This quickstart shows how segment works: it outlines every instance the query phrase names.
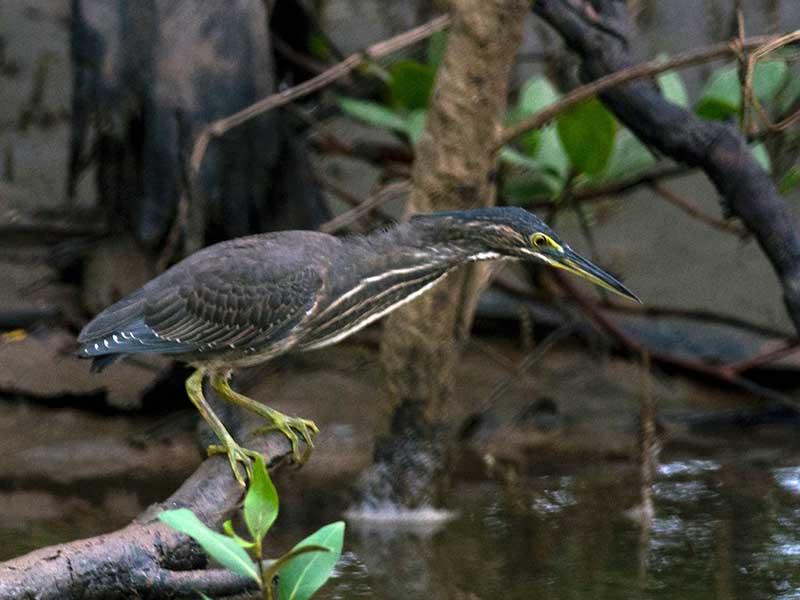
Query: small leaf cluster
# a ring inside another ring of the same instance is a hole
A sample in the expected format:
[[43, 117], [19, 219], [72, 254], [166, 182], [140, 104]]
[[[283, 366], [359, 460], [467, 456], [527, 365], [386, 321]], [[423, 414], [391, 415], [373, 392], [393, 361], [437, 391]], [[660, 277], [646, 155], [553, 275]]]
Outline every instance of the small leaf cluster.
[[[539, 130], [526, 133], [513, 146], [501, 150], [501, 158], [512, 168], [504, 183], [503, 193], [508, 201], [521, 204], [544, 200], [559, 200], [567, 186], [579, 187], [635, 177], [652, 168], [656, 161], [651, 151], [614, 117], [595, 97], [560, 113], [554, 123]], [[736, 67], [723, 67], [712, 75], [692, 110], [705, 119], [726, 119], [741, 117], [741, 87]], [[761, 62], [756, 66], [753, 79], [754, 94], [765, 106], [771, 103], [786, 107], [791, 106], [800, 99], [800, 86], [797, 79], [789, 77], [786, 62]], [[512, 123], [543, 110], [559, 100], [560, 95], [545, 77], [535, 75], [524, 84], [515, 107], [509, 113], [508, 121]], [[663, 97], [686, 110], [691, 108], [689, 95], [681, 77], [677, 72], [667, 72], [657, 77], [656, 82]], [[779, 183], [781, 193], [787, 192], [800, 183], [800, 171], [792, 167]], [[770, 158], [764, 144], [751, 144], [751, 150], [764, 169], [771, 172]]]
[[342, 111], [349, 116], [368, 125], [391, 130], [403, 135], [412, 143], [416, 143], [423, 129], [438, 67], [444, 52], [444, 46], [446, 42], [445, 32], [437, 32], [430, 40], [426, 62], [407, 59], [397, 61], [389, 67], [385, 93], [385, 104], [377, 102], [346, 97], [339, 97], [338, 104]]
[[226, 568], [252, 579], [259, 584], [264, 600], [275, 599], [274, 580], [278, 579], [277, 600], [307, 600], [326, 582], [341, 554], [345, 527], [343, 521], [329, 524], [303, 540], [285, 554], [269, 562], [264, 555], [264, 539], [278, 516], [279, 502], [277, 493], [261, 457], [255, 461], [251, 481], [244, 500], [243, 518], [251, 539], [246, 539], [235, 532], [231, 519], [223, 524], [224, 534], [211, 530], [191, 511], [185, 508], [165, 511], [159, 514], [159, 519], [176, 530], [191, 537], [215, 560]]
[[[558, 201], [567, 189], [634, 177], [653, 167], [657, 161], [651, 151], [626, 128], [594, 97], [559, 114], [554, 123], [537, 130], [527, 132], [499, 152], [504, 170], [502, 193], [507, 202], [523, 205], [542, 200]], [[395, 131], [416, 144], [423, 129], [427, 108], [434, 86], [436, 72], [446, 44], [446, 33], [440, 32], [430, 41], [427, 63], [410, 60], [400, 60], [389, 67], [384, 103], [341, 97], [338, 104], [345, 114], [366, 124]], [[792, 77], [786, 60], [778, 58], [757, 62], [753, 74], [753, 93], [762, 105], [782, 115], [800, 101], [800, 78]], [[737, 66], [724, 66], [712, 74], [693, 108], [695, 113], [706, 119], [741, 119], [743, 115], [741, 85]], [[537, 75], [526, 81], [506, 117], [506, 123], [511, 124], [545, 109], [562, 97], [545, 77]], [[676, 72], [666, 72], [655, 78], [661, 93], [669, 101], [685, 109], [690, 109], [690, 98], [681, 76]], [[800, 168], [793, 166], [780, 176], [779, 189], [785, 194], [800, 185]], [[771, 171], [771, 160], [764, 144], [751, 144], [753, 155], [767, 171]]]

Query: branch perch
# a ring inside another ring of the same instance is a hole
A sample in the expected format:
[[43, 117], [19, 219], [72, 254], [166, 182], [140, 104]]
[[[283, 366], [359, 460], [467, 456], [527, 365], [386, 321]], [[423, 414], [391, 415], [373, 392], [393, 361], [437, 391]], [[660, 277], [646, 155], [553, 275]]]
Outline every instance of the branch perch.
[[[105, 600], [137, 598], [196, 597], [198, 590], [218, 598], [255, 589], [254, 581], [222, 569], [206, 569], [207, 557], [197, 544], [156, 519], [161, 510], [185, 507], [190, 509], [209, 527], [219, 530], [223, 521], [236, 509], [244, 491], [233, 478], [226, 456], [215, 456], [204, 461], [173, 495], [166, 500], [150, 507], [131, 524], [117, 531], [91, 538], [43, 548], [0, 564], [0, 597], [4, 600], [63, 600], [72, 598]], [[275, 468], [291, 460], [291, 446], [285, 437], [277, 433], [261, 436], [243, 434], [259, 425], [249, 419], [240, 423], [232, 417], [232, 432], [246, 441], [246, 445], [263, 453], [270, 467]], [[228, 406], [219, 402], [222, 415]], [[207, 398], [212, 402], [212, 392], [207, 390]]]

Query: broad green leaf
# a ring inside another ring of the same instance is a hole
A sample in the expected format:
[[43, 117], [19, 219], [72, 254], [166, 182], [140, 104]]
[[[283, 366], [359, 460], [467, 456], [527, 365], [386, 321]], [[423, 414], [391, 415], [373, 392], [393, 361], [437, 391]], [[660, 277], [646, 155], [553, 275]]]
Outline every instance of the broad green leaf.
[[317, 552], [301, 554], [286, 564], [279, 572], [280, 576], [278, 584], [279, 596], [280, 600], [307, 600], [326, 582], [341, 554], [344, 534], [345, 524], [341, 521], [325, 526], [302, 541], [293, 548], [291, 552], [295, 552], [305, 546], [321, 546], [330, 550], [327, 552]]
[[563, 179], [541, 165], [538, 160], [509, 147], [503, 147], [499, 154], [500, 158], [504, 163], [524, 172], [520, 174], [511, 174], [504, 179], [502, 192], [507, 201], [516, 205], [527, 205], [534, 201], [545, 199], [549, 200], [558, 196], [563, 189]]
[[606, 169], [601, 174], [600, 180], [615, 180], [634, 176], [652, 167], [655, 163], [655, 159], [645, 145], [627, 129], [621, 129], [618, 135], [615, 146]]
[[779, 192], [784, 195], [788, 194], [800, 187], [800, 169], [793, 165], [782, 178], [779, 184]]
[[796, 107], [796, 102], [800, 96], [800, 77], [790, 77], [786, 85], [780, 93], [777, 99], [777, 106], [779, 114], [787, 115]]
[[526, 170], [537, 172], [542, 170], [542, 166], [537, 161], [526, 154], [524, 154], [508, 146], [504, 146], [499, 153], [499, 157], [504, 163]]
[[[542, 130], [534, 129], [525, 132], [517, 137], [515, 145], [522, 149], [528, 155], [533, 156], [537, 152]], [[519, 108], [512, 108], [507, 113], [504, 125], [509, 126], [514, 124], [525, 118], [526, 114], [522, 112]]]
[[754, 68], [753, 77], [753, 89], [756, 96], [761, 103], [771, 102], [786, 83], [789, 74], [789, 70], [785, 62], [780, 60], [759, 61]]
[[567, 112], [561, 114], [557, 120], [557, 132], [568, 157], [573, 167], [580, 172], [589, 175], [595, 175], [601, 172], [607, 164], [613, 151], [616, 132], [616, 123], [614, 118], [608, 110], [596, 99], [591, 99], [575, 106]]
[[657, 82], [661, 92], [664, 97], [671, 102], [683, 108], [687, 108], [689, 104], [689, 98], [687, 90], [679, 73], [675, 71], [660, 74], [658, 77]]
[[203, 592], [198, 592], [198, 594], [202, 600], [212, 600], [210, 597], [202, 593]]
[[543, 200], [552, 201], [558, 198], [563, 190], [563, 180], [547, 172], [543, 171], [538, 173], [527, 173], [523, 175], [507, 177], [503, 182], [502, 195], [506, 202], [513, 205], [526, 206], [534, 202]]
[[[509, 124], [512, 124], [524, 118], [542, 110], [558, 100], [558, 94], [548, 80], [541, 76], [534, 76], [526, 81], [521, 90], [516, 107], [509, 112]], [[535, 155], [541, 142], [541, 130], [531, 130], [518, 137], [518, 145], [529, 155]]]
[[560, 139], [555, 126], [548, 126], [541, 131], [539, 146], [534, 158], [546, 169], [563, 181], [565, 181], [569, 170], [569, 159]]
[[265, 581], [272, 582], [277, 574], [281, 571], [286, 564], [302, 554], [318, 552], [328, 553], [332, 551], [329, 548], [316, 545], [309, 545], [292, 549], [288, 552], [276, 560], [272, 562], [268, 569], [264, 575]]
[[271, 527], [278, 515], [279, 503], [277, 492], [268, 473], [262, 457], [258, 455], [253, 466], [253, 473], [247, 493], [244, 500], [244, 519], [248, 529], [254, 540], [262, 540]]
[[406, 119], [406, 132], [413, 145], [417, 143], [424, 129], [427, 115], [427, 110], [414, 110]]
[[756, 143], [758, 144], [751, 145], [750, 149], [754, 157], [759, 163], [766, 172], [771, 172], [771, 161], [768, 153], [765, 146], [761, 143]]
[[716, 71], [710, 78], [701, 95], [701, 99], [696, 106], [695, 110], [697, 114], [704, 118], [720, 120], [724, 120], [739, 110], [741, 99], [740, 85], [738, 73], [736, 67], [726, 67]]
[[[706, 86], [696, 107], [697, 114], [707, 119], [724, 119], [741, 110], [741, 86], [737, 67], [725, 67], [715, 72]], [[771, 102], [786, 83], [789, 74], [787, 65], [782, 61], [773, 60], [758, 62], [754, 68], [753, 77], [753, 90], [756, 97], [761, 103]]]
[[394, 63], [390, 68], [389, 95], [391, 105], [395, 108], [400, 108], [410, 111], [427, 108], [435, 79], [435, 70], [432, 66], [411, 60], [402, 60]]
[[250, 577], [260, 584], [260, 579], [255, 565], [245, 550], [228, 537], [212, 530], [202, 523], [192, 511], [185, 508], [164, 511], [158, 515], [158, 519], [180, 532], [185, 534], [197, 541], [204, 550], [218, 562], [227, 568], [240, 574]]
[[435, 69], [437, 69], [443, 58], [447, 43], [447, 32], [443, 30], [435, 33], [430, 37], [427, 50], [427, 61], [429, 65]]
[[559, 95], [550, 82], [544, 76], [534, 76], [526, 81], [520, 92], [517, 107], [522, 114], [526, 116], [536, 113], [553, 104], [559, 99]]
[[372, 126], [391, 129], [397, 131], [406, 132], [406, 120], [404, 116], [380, 104], [373, 102], [344, 97], [338, 98], [338, 105], [344, 113], [353, 118]]

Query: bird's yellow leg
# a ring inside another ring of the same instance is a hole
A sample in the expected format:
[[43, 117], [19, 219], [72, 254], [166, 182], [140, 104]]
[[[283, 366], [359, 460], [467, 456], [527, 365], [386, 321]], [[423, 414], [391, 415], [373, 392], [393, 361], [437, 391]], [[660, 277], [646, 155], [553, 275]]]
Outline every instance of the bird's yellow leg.
[[[230, 385], [226, 376], [216, 374], [211, 376], [211, 385], [221, 397], [271, 421], [271, 424], [259, 430], [261, 432], [276, 430], [281, 432], [291, 441], [294, 459], [300, 464], [305, 464], [313, 448], [313, 439], [319, 430], [313, 421], [296, 417], [291, 417], [264, 405], [233, 390]], [[306, 451], [301, 455], [299, 451], [299, 441], [298, 432], [306, 444]]]
[[243, 487], [246, 483], [245, 475], [241, 471], [239, 463], [244, 465], [247, 479], [252, 476], [252, 462], [259, 453], [239, 446], [224, 426], [204, 397], [202, 387], [205, 369], [199, 368], [186, 380], [186, 389], [189, 397], [220, 442], [220, 445], [213, 445], [208, 448], [209, 456], [222, 453], [226, 454], [235, 477]]

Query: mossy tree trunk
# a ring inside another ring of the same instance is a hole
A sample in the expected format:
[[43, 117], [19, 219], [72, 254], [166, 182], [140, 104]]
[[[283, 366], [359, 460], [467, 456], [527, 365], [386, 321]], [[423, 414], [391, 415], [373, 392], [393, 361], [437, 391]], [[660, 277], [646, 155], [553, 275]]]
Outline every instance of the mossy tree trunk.
[[[509, 80], [529, 3], [524, 0], [453, 0], [451, 4], [453, 20], [431, 103], [426, 128], [418, 144], [412, 175], [414, 186], [408, 206], [409, 213], [488, 206], [495, 203], [493, 179], [496, 162], [493, 149], [505, 110]], [[388, 412], [392, 415], [389, 434], [377, 444], [376, 467], [361, 480], [365, 501], [393, 500], [412, 506], [434, 502], [444, 465], [439, 423], [453, 391], [453, 371], [460, 343], [468, 335], [479, 289], [484, 282], [486, 270], [476, 264], [458, 270], [428, 293], [392, 314], [386, 323], [381, 352], [387, 384]]]
[[[499, 126], [505, 113], [508, 82], [522, 34], [522, 24], [529, 5], [523, 0], [452, 0], [453, 23], [432, 99], [425, 130], [418, 145], [412, 174], [414, 186], [408, 206], [408, 213], [481, 207], [495, 204], [495, 191], [492, 179], [496, 163], [493, 148]], [[387, 321], [382, 346], [382, 354], [391, 406], [395, 407], [405, 401], [421, 402], [429, 419], [435, 420], [452, 393], [452, 374], [459, 343], [469, 333], [477, 292], [482, 282], [482, 266], [472, 265], [457, 271], [427, 294], [392, 314]]]

